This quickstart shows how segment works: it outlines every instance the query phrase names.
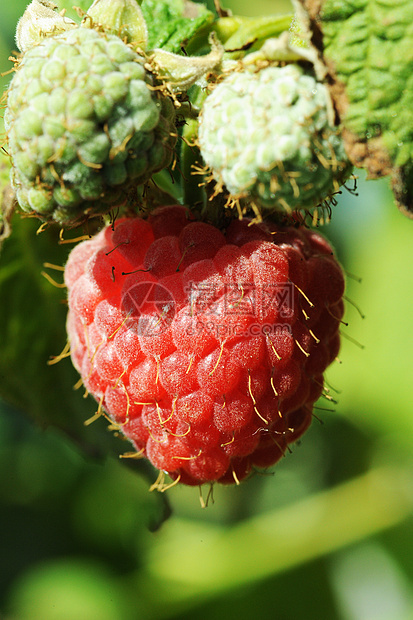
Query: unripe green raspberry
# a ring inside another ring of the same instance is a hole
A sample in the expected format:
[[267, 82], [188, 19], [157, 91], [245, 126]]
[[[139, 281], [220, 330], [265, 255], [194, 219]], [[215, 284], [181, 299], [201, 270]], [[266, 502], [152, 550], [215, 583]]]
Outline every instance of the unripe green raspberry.
[[294, 63], [284, 66], [268, 66], [259, 70], [255, 67], [232, 73], [219, 83], [205, 101], [200, 115], [199, 142], [201, 153], [215, 180], [226, 188], [235, 199], [247, 197], [265, 209], [274, 209], [290, 211], [300, 209], [308, 210], [317, 206], [338, 188], [350, 174], [351, 170], [339, 133], [329, 122], [328, 95], [326, 87]]
[[12, 160], [11, 177], [18, 201], [23, 210], [35, 213], [45, 220], [53, 220], [62, 225], [75, 224], [90, 216], [106, 212], [122, 201], [131, 184], [138, 185], [144, 182], [155, 172], [169, 165], [176, 140], [174, 107], [170, 99], [151, 88], [153, 80], [144, 67], [144, 59], [115, 35], [101, 33], [85, 27], [78, 27], [57, 36], [48, 37], [25, 52], [9, 87], [5, 120], [9, 152]]

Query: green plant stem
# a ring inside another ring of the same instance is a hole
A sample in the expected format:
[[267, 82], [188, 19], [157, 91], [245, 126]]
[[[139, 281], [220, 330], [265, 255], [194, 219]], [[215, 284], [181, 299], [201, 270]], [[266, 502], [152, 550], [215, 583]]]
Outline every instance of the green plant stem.
[[201, 164], [202, 160], [197, 146], [193, 145], [197, 135], [198, 127], [198, 121], [194, 119], [188, 119], [184, 128], [182, 136], [183, 140], [181, 149], [180, 166], [183, 177], [183, 188], [184, 204], [192, 206], [199, 205], [201, 210], [205, 202], [205, 192], [202, 185], [203, 179], [202, 174], [196, 174], [194, 167]]
[[[172, 616], [177, 610], [199, 605], [202, 600], [217, 596], [232, 588], [238, 588], [303, 564], [394, 526], [413, 513], [413, 496], [409, 473], [404, 469], [382, 467], [370, 471], [360, 477], [282, 508], [262, 514], [230, 527], [190, 521], [175, 518], [166, 524], [158, 534], [157, 544], [150, 549], [145, 574], [140, 573], [138, 577], [141, 587], [153, 589], [154, 600], [159, 607], [157, 618]], [[252, 552], [255, 559], [251, 563]]]
[[[273, 16], [257, 18], [252, 18], [248, 21], [245, 20], [234, 33], [225, 43], [225, 49], [229, 51], [225, 54], [225, 58], [238, 59], [244, 55], [243, 47], [248, 46], [248, 51], [259, 48], [265, 40], [278, 36], [284, 32], [289, 30], [294, 15], [283, 15], [281, 16]], [[224, 19], [235, 19], [233, 18], [221, 18]]]
[[243, 54], [242, 47], [253, 45], [259, 47], [266, 39], [279, 36], [283, 32], [289, 30], [291, 23], [293, 19], [293, 15], [274, 15], [255, 18], [239, 16], [221, 17], [211, 24], [201, 29], [198, 33], [191, 41], [186, 48], [188, 55], [198, 54], [208, 46], [208, 37], [211, 32], [215, 32], [218, 38], [225, 46], [226, 50], [240, 50], [225, 56], [231, 58], [240, 58]]
[[[169, 170], [163, 170], [153, 175], [153, 180], [160, 192], [163, 192], [174, 198], [176, 202], [181, 202], [182, 198], [182, 192], [179, 183], [174, 182], [174, 180]], [[163, 204], [172, 204], [171, 200]]]

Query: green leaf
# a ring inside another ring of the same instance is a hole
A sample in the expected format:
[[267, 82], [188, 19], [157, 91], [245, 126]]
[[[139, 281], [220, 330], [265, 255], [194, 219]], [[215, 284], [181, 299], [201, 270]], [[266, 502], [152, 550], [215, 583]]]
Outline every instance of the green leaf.
[[186, 45], [201, 29], [209, 24], [213, 21], [213, 14], [202, 4], [198, 4], [185, 0], [143, 0], [141, 7], [148, 29], [148, 49], [160, 48], [175, 53], [181, 52], [182, 47]]
[[[371, 179], [387, 175], [391, 176], [396, 200], [408, 216], [413, 217], [413, 35], [412, 6], [410, 0], [326, 0], [316, 3], [311, 0], [302, 0], [310, 15], [314, 41], [322, 52], [333, 81], [332, 94], [345, 129], [348, 154], [356, 166], [366, 168]], [[318, 35], [321, 27], [322, 40]]]
[[[61, 287], [63, 272], [59, 269], [66, 261], [73, 243], [60, 244], [59, 228], [50, 227], [38, 234], [40, 222], [36, 219], [22, 218], [19, 212], [13, 218], [12, 234], [4, 243], [0, 259], [0, 398], [24, 412], [42, 428], [53, 427], [63, 431], [81, 450], [85, 455], [101, 460], [110, 455], [120, 455], [130, 452], [130, 444], [119, 436], [108, 431], [108, 421], [102, 416], [90, 426], [84, 423], [97, 412], [97, 404], [90, 396], [86, 397], [83, 386], [75, 390], [79, 377], [67, 355], [58, 360], [67, 340], [65, 325], [67, 310], [65, 288]], [[140, 460], [125, 458], [121, 462], [148, 480], [148, 485], [154, 481], [158, 472], [144, 459]], [[155, 530], [169, 514], [169, 506], [163, 495], [159, 501], [160, 513], [150, 526]], [[64, 239], [75, 238], [84, 231], [65, 232]]]
[[[59, 245], [59, 230], [51, 227], [36, 235], [40, 224], [39, 220], [24, 219], [17, 212], [13, 219], [11, 236], [5, 240], [0, 258], [0, 397], [23, 411], [43, 427], [54, 426], [66, 432], [89, 453], [102, 453], [113, 448], [113, 437], [107, 431], [107, 423], [97, 423], [91, 428], [85, 427], [83, 423], [95, 413], [97, 406], [91, 398], [84, 399], [82, 389], [75, 391], [74, 386], [79, 378], [68, 357], [53, 365], [47, 364], [63, 350], [66, 342], [66, 290], [53, 285], [43, 274], [47, 273], [58, 285], [62, 282], [63, 273], [44, 264], [62, 266], [66, 260], [71, 245]], [[128, 451], [128, 444], [123, 444], [120, 452]]]
[[50, 367], [47, 362], [63, 349], [66, 341], [65, 324], [66, 317], [65, 290], [52, 285], [42, 274], [46, 272], [58, 283], [62, 282], [62, 272], [44, 266], [45, 262], [59, 266], [65, 262], [70, 246], [58, 244], [58, 229], [49, 228], [40, 234], [35, 234], [40, 225], [39, 220], [22, 219], [19, 213], [13, 217], [13, 233], [4, 243], [0, 259], [0, 360], [0, 397], [28, 413], [32, 418], [46, 426], [50, 424], [66, 429], [74, 429], [75, 433], [82, 432], [83, 421], [92, 415], [95, 407], [90, 400], [84, 400], [73, 389], [77, 376], [68, 359]]

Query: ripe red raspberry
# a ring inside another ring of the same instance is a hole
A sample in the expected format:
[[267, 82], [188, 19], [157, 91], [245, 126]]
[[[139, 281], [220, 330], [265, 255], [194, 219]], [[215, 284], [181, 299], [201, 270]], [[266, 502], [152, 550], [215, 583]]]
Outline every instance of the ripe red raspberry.
[[311, 422], [313, 405], [323, 391], [323, 371], [336, 357], [339, 347], [338, 327], [343, 313], [344, 277], [328, 243], [317, 233], [306, 229], [235, 221], [223, 232], [208, 224], [194, 220], [185, 207], [162, 207], [144, 219], [122, 219], [73, 249], [66, 266], [65, 279], [69, 292], [68, 332], [72, 359], [86, 387], [141, 455], [146, 456], [156, 468], [185, 484], [194, 485], [210, 482], [237, 483], [253, 469], [271, 466], [283, 456], [288, 445], [302, 435]]

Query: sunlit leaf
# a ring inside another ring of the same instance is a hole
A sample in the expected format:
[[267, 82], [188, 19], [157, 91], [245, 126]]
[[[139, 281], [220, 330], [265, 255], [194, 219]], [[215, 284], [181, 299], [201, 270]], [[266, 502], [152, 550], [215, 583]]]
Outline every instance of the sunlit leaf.
[[344, 136], [346, 141], [348, 154], [356, 166], [366, 168], [371, 178], [391, 175], [393, 189], [398, 206], [409, 216], [413, 217], [413, 81], [412, 77], [413, 61], [413, 27], [411, 2], [407, 0], [326, 0], [320, 2], [302, 0], [312, 19], [313, 40], [321, 50], [332, 80], [332, 93], [338, 110], [346, 130]]
[[141, 8], [148, 26], [148, 45], [149, 49], [159, 48], [176, 53], [181, 52], [182, 47], [204, 26], [211, 22], [213, 18], [212, 14], [203, 4], [191, 2], [187, 0], [143, 0]]

